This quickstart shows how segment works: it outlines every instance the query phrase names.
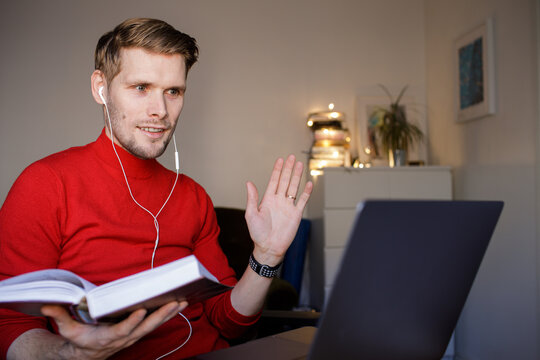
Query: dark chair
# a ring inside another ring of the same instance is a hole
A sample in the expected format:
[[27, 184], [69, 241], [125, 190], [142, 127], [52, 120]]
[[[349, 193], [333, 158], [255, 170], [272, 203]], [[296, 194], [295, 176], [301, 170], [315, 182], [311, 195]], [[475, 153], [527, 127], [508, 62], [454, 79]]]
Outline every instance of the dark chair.
[[[297, 235], [286, 254], [280, 276], [273, 279], [265, 303], [263, 314], [256, 330], [256, 334], [251, 334], [247, 337], [258, 337], [270, 335], [279, 332], [296, 328], [302, 326], [315, 326], [320, 313], [312, 311], [292, 311], [298, 304], [305, 257], [310, 228], [310, 220], [302, 219]], [[245, 218], [245, 210], [233, 208], [215, 207], [217, 221], [221, 230], [218, 241], [231, 266], [236, 273], [238, 279], [242, 276], [248, 265], [249, 257], [253, 250], [253, 242], [250, 237]], [[250, 339], [241, 339], [245, 341]]]
[[[249, 257], [253, 250], [254, 245], [249, 233], [245, 219], [245, 211], [240, 209], [215, 207], [218, 224], [221, 230], [218, 241], [229, 262], [236, 274], [238, 279], [242, 276], [248, 265]], [[298, 303], [298, 290], [288, 281], [279, 276], [273, 279], [265, 304], [265, 309], [278, 310], [292, 310]], [[288, 267], [295, 271], [293, 266]]]

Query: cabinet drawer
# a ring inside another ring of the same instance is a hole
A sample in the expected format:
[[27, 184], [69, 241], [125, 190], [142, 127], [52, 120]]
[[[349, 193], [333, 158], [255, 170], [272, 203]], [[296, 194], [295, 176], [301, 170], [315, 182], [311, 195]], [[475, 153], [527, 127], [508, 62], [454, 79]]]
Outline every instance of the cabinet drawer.
[[451, 200], [452, 196], [451, 191], [451, 177], [450, 172], [435, 171], [429, 172], [424, 172], [412, 171], [410, 172], [396, 172], [389, 177], [389, 197], [392, 199], [414, 199], [447, 200]]
[[355, 208], [358, 203], [368, 198], [377, 199], [389, 199], [390, 189], [390, 184], [389, 177], [383, 176], [377, 172], [362, 172], [361, 174], [355, 171], [338, 173], [328, 172], [328, 174], [325, 169], [324, 180], [324, 206], [327, 208]]
[[367, 199], [424, 199], [447, 200], [452, 198], [451, 173], [449, 168], [441, 167], [405, 167], [401, 168], [379, 168], [342, 170], [330, 169], [325, 169], [324, 178], [324, 189], [318, 189], [323, 191], [323, 207], [328, 208], [354, 208], [356, 204]]

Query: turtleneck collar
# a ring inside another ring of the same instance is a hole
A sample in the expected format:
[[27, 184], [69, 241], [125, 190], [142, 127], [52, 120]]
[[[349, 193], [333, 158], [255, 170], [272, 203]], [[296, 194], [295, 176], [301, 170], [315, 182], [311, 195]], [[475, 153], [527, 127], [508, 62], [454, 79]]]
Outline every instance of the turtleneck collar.
[[[160, 165], [155, 159], [145, 160], [137, 157], [128, 152], [115, 143], [116, 150], [121, 160], [127, 176], [131, 178], [147, 178], [154, 174]], [[95, 150], [99, 158], [109, 166], [117, 169], [121, 173], [120, 165], [113, 149], [111, 140], [107, 135], [104, 127], [101, 133], [97, 140], [93, 143], [91, 145]]]

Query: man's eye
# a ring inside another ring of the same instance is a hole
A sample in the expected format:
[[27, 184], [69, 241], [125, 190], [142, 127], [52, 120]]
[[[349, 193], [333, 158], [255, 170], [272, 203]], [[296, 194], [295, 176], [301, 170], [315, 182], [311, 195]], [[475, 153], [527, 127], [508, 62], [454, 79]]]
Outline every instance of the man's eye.
[[136, 90], [141, 91], [145, 91], [146, 89], [147, 88], [143, 85], [138, 85], [134, 88], [136, 88]]
[[169, 95], [174, 96], [178, 96], [180, 95], [180, 91], [177, 89], [172, 89], [168, 90]]

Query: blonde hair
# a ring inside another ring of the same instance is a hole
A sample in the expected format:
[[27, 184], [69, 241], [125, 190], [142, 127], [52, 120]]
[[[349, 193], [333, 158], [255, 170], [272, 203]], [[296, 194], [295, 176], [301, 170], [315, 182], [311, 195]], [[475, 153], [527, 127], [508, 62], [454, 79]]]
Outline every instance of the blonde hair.
[[198, 48], [195, 39], [188, 35], [177, 30], [166, 22], [160, 20], [147, 18], [135, 18], [126, 20], [117, 26], [112, 31], [105, 33], [99, 40], [95, 52], [95, 69], [101, 71], [109, 84], [113, 79], [121, 70], [120, 57], [120, 50], [123, 48], [142, 48], [151, 52], [162, 54], [178, 54], [182, 55], [185, 61], [186, 69], [186, 74], [198, 58]]

